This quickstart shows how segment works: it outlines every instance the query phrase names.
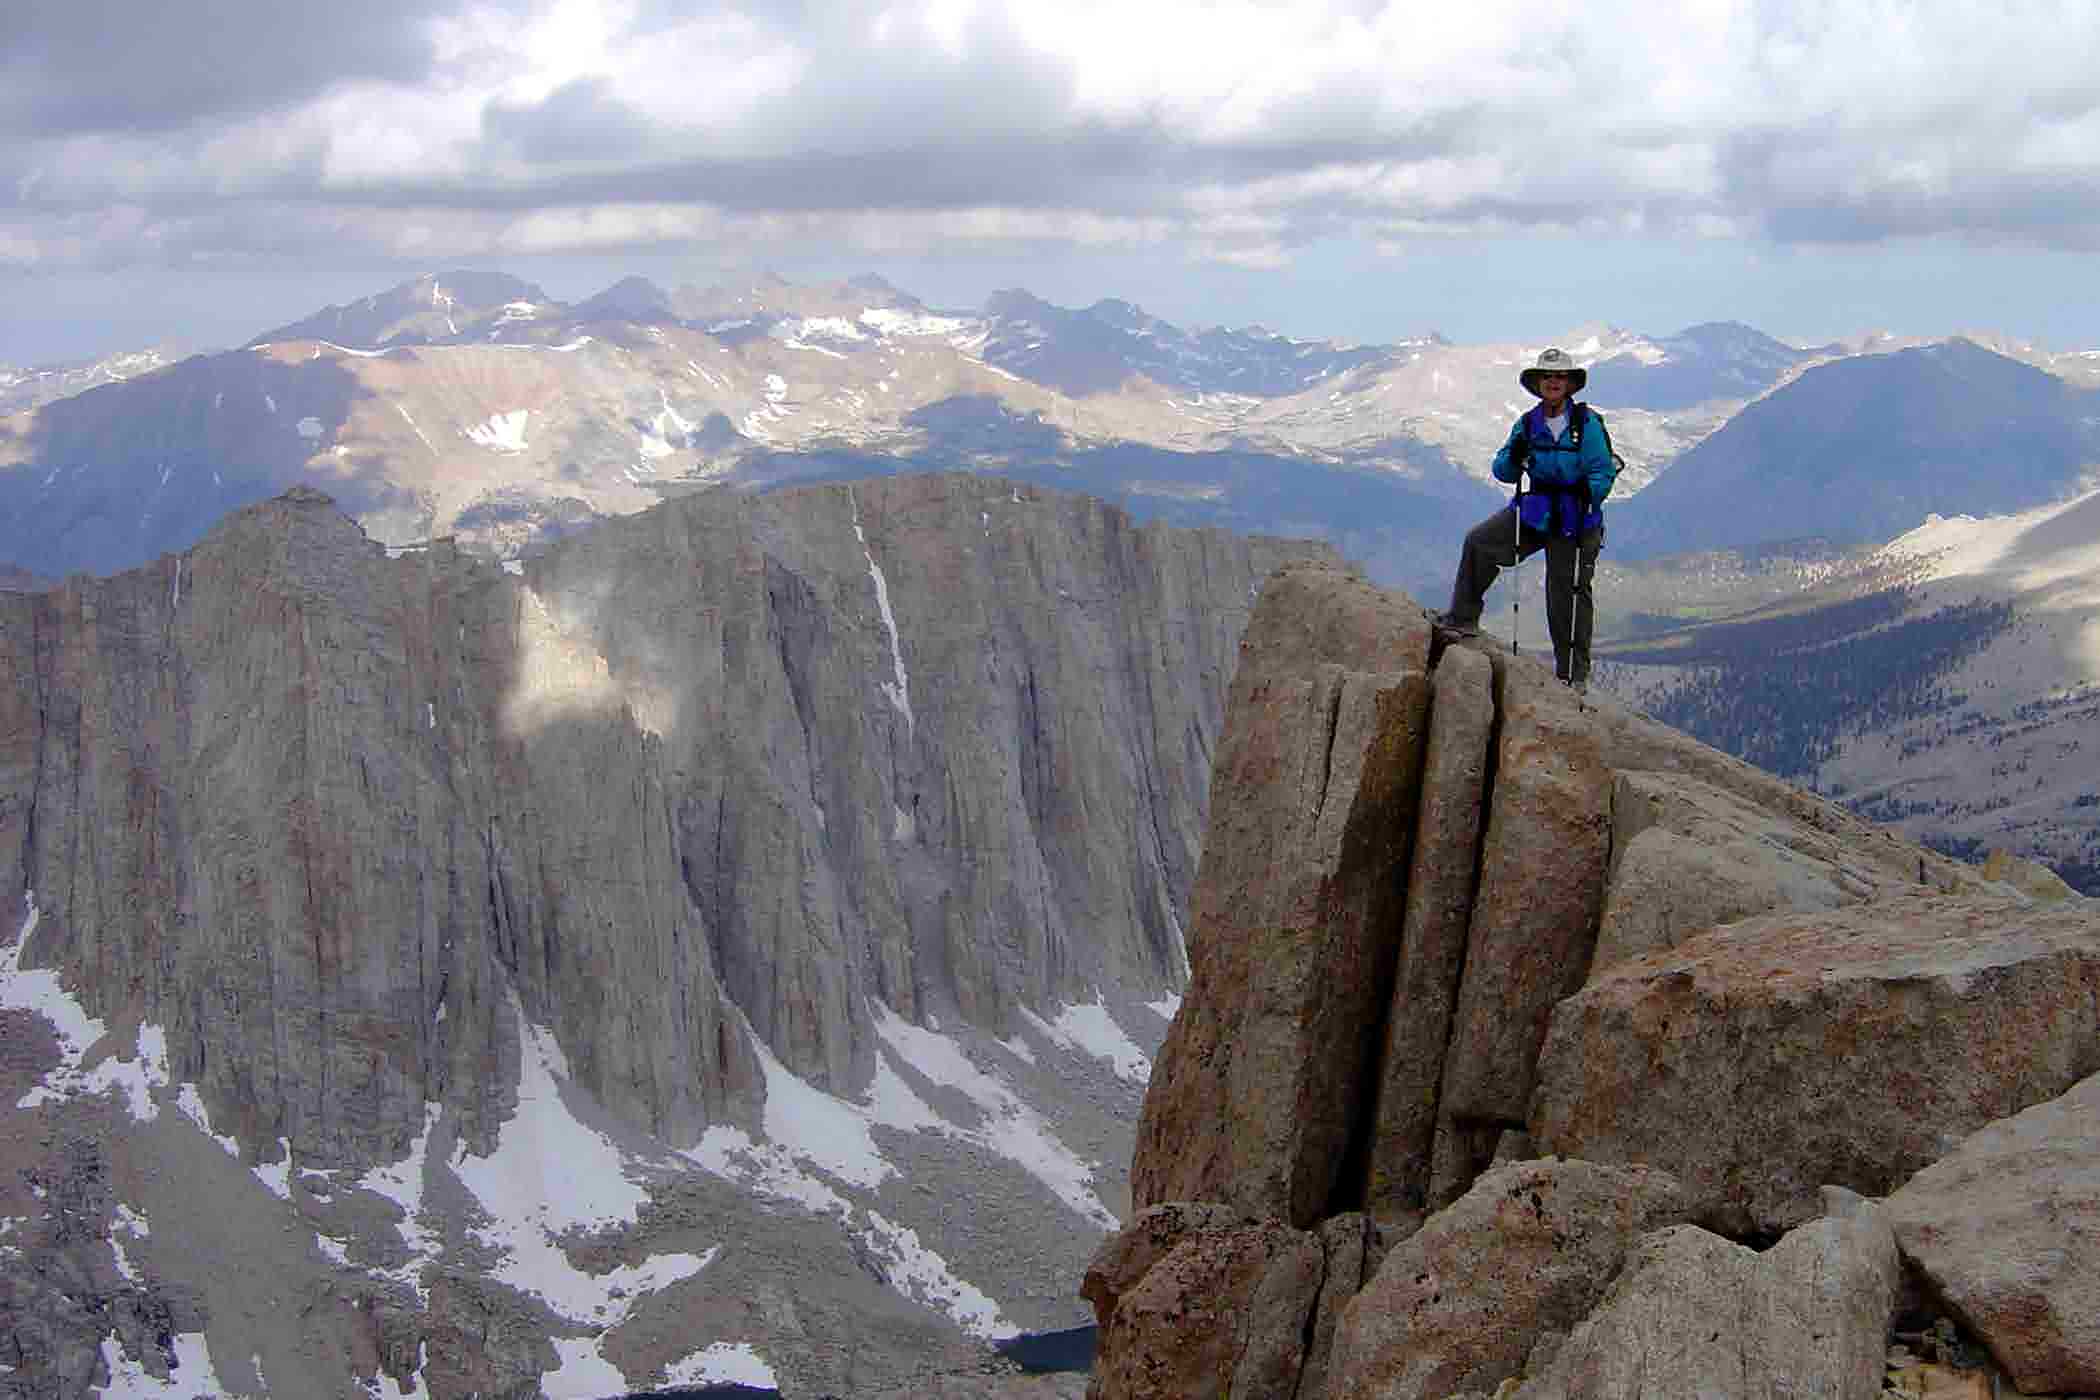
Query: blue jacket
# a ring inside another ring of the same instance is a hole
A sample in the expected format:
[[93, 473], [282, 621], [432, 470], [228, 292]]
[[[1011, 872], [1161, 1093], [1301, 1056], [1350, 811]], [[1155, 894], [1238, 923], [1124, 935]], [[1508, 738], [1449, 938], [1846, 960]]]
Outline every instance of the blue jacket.
[[1530, 473], [1530, 488], [1520, 499], [1523, 524], [1531, 528], [1574, 536], [1602, 526], [1601, 506], [1613, 486], [1618, 469], [1602, 417], [1586, 405], [1571, 402], [1568, 422], [1557, 437], [1547, 430], [1543, 403], [1517, 418], [1506, 442], [1492, 463], [1492, 475], [1501, 482], [1518, 483], [1520, 470]]

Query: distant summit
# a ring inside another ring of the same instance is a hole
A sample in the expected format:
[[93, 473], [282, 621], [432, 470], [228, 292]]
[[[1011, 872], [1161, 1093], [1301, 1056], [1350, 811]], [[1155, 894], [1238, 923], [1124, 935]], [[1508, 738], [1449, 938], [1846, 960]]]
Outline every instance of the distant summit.
[[442, 274], [429, 274], [349, 305], [328, 307], [301, 320], [263, 333], [250, 342], [250, 347], [299, 340], [324, 341], [355, 349], [382, 349], [390, 346], [438, 342], [455, 338], [484, 323], [545, 305], [550, 299], [537, 286], [500, 272], [458, 270]]
[[1706, 402], [1751, 399], [1775, 386], [1790, 371], [1805, 362], [1844, 353], [1835, 347], [1799, 350], [1750, 327], [1736, 322], [1710, 322], [1690, 327], [1671, 336], [1645, 342], [1596, 362], [1610, 372], [1610, 402], [1615, 405], [1661, 411], [1689, 408]]
[[1917, 527], [1933, 514], [1996, 514], [2034, 508], [2067, 495], [2100, 454], [2100, 394], [1963, 339], [1892, 352], [1848, 357], [1810, 368], [1780, 390], [1752, 403], [1692, 449], [1613, 519], [1613, 547], [1632, 557], [1687, 550], [1740, 549], [1775, 540], [1817, 535], [1845, 547], [1882, 542]]
[[648, 324], [657, 322], [676, 324], [682, 319], [674, 306], [671, 295], [644, 277], [630, 276], [570, 309], [567, 318], [580, 322], [619, 320]]
[[1396, 363], [1401, 353], [1393, 346], [1342, 346], [1331, 342], [1290, 340], [1261, 328], [1186, 330], [1124, 300], [1104, 299], [1081, 311], [1057, 307], [1021, 289], [997, 291], [986, 303], [985, 361], [1016, 375], [1076, 397], [1113, 392], [1132, 376], [1141, 376], [1163, 386], [1196, 392], [1275, 397], [1301, 392], [1311, 383], [1355, 369]]

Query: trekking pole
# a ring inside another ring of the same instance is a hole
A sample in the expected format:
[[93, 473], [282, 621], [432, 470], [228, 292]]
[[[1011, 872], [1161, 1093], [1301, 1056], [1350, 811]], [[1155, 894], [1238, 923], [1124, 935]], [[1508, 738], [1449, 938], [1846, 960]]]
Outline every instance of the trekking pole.
[[1521, 655], [1520, 630], [1521, 566], [1521, 504], [1523, 497], [1524, 472], [1520, 469], [1515, 498], [1512, 505], [1512, 573], [1511, 586], [1512, 608], [1512, 633], [1511, 646], [1513, 655]]

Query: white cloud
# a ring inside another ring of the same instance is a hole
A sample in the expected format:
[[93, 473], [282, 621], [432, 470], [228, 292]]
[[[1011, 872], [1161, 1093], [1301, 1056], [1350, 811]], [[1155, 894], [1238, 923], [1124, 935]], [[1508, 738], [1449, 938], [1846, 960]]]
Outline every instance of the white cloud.
[[[1432, 219], [1492, 198], [1518, 211], [1567, 201], [1654, 201], [1696, 215], [1738, 215], [1772, 197], [1864, 199], [1900, 190], [1934, 205], [1950, 227], [1991, 217], [1966, 198], [1987, 176], [2092, 179], [2100, 172], [2100, 101], [2088, 78], [2100, 49], [2100, 13], [2083, 4], [2015, 3], [1979, 25], [1971, 8], [1948, 3], [1695, 4], [1665, 9], [1619, 0], [1556, 13], [1501, 0], [1438, 11], [1392, 5], [1175, 0], [1145, 5], [1033, 0], [743, 8], [661, 18], [633, 0], [552, 0], [523, 18], [489, 6], [434, 23], [435, 63], [417, 84], [373, 75], [205, 132], [174, 137], [82, 135], [35, 144], [17, 181], [34, 207], [78, 198], [272, 192], [299, 202], [383, 187], [389, 213], [427, 193], [435, 209], [512, 208], [505, 247], [539, 249], [714, 236], [724, 213], [825, 205], [822, 189], [797, 189], [793, 162], [824, 154], [934, 152], [989, 143], [1068, 158], [1031, 172], [1051, 213], [1039, 236], [1076, 242], [1149, 238], [1152, 218], [1176, 231], [1207, 190], [1253, 188], [1271, 211], [1337, 203]], [[1006, 237], [1011, 199], [991, 197], [999, 159], [902, 161], [919, 174], [888, 193], [858, 190], [870, 212], [939, 211], [949, 237]], [[541, 133], [599, 115], [592, 103], [629, 115], [648, 134], [544, 162], [486, 143], [494, 116], [535, 112]], [[611, 175], [584, 200], [562, 194], [579, 163]], [[669, 182], [678, 197], [634, 199]], [[594, 97], [562, 108], [582, 84]]]
[[1671, 7], [1617, 0], [1555, 10], [1497, 0], [1441, 8], [1347, 0], [880, 0], [766, 0], [700, 8], [651, 0], [389, 0], [377, 17], [326, 42], [280, 22], [239, 55], [182, 53], [188, 31], [161, 26], [169, 71], [209, 67], [229, 91], [222, 101], [180, 82], [94, 99], [101, 77], [86, 41], [45, 56], [31, 76], [44, 99], [0, 152], [0, 272], [231, 267], [262, 253], [302, 268], [358, 259], [413, 263], [690, 256], [708, 264], [1011, 264], [1122, 258], [1176, 270], [1180, 287], [1306, 279], [1320, 249], [1403, 255], [1419, 239], [1638, 238], [1693, 249], [1725, 241], [1817, 252], [1948, 239], [1985, 257], [2005, 244], [2077, 251], [2100, 244], [2100, 9], [2082, 0], [2010, 0], [1985, 19], [1956, 0], [1698, 0]]

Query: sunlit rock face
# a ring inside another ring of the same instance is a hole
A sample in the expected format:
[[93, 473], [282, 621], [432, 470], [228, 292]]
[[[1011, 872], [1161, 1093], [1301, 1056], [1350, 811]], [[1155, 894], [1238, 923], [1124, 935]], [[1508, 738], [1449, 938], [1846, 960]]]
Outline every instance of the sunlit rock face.
[[[1187, 973], [1181, 932], [1226, 684], [1259, 581], [1307, 546], [1148, 526], [1094, 500], [947, 475], [752, 497], [719, 492], [611, 523], [509, 571], [439, 543], [391, 556], [319, 494], [301, 489], [233, 516], [196, 548], [132, 573], [0, 601], [0, 892], [12, 941], [0, 1022], [28, 1092], [21, 1143], [74, 1132], [101, 1145], [86, 1236], [45, 1236], [42, 1197], [0, 1203], [34, 1249], [84, 1250], [117, 1293], [190, 1300], [173, 1333], [242, 1305], [226, 1260], [191, 1279], [173, 1248], [134, 1286], [109, 1264], [128, 1201], [164, 1240], [199, 1235], [145, 1155], [144, 1134], [207, 1143], [191, 1182], [299, 1234], [270, 1247], [280, 1295], [336, 1287], [358, 1320], [326, 1331], [350, 1371], [499, 1394], [552, 1371], [639, 1383], [756, 1376], [735, 1347], [759, 1345], [781, 1380], [902, 1382], [901, 1357], [936, 1358], [964, 1337], [1076, 1321], [1069, 1281], [1127, 1204], [1117, 1168], [1156, 1040]], [[456, 1359], [415, 1359], [483, 1314], [508, 1318]], [[91, 1326], [54, 1351], [91, 1370], [101, 1341]], [[77, 1025], [56, 1047], [42, 1040], [60, 1002]]]

